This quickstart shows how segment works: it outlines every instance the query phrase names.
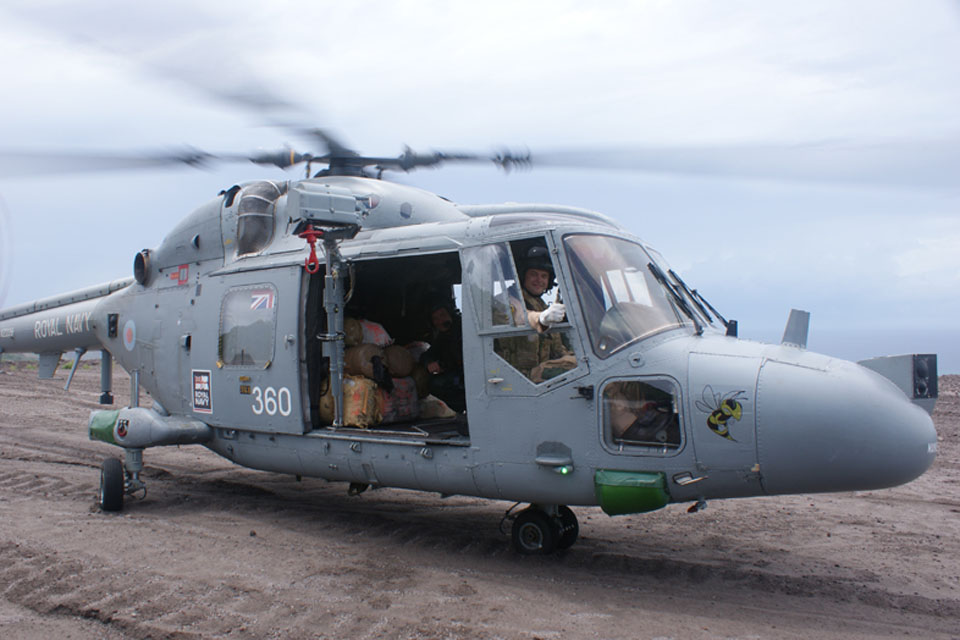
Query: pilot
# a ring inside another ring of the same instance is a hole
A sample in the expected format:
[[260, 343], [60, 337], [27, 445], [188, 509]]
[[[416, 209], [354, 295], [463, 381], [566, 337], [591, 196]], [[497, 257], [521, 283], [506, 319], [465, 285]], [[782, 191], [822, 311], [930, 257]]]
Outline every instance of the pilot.
[[522, 293], [527, 312], [527, 322], [540, 333], [545, 332], [551, 325], [561, 322], [565, 319], [565, 305], [560, 302], [553, 302], [548, 306], [541, 297], [555, 284], [555, 277], [552, 262], [545, 246], [537, 245], [529, 248], [526, 252], [523, 260], [520, 264], [520, 276], [522, 287]]
[[428, 309], [431, 331], [428, 341], [431, 347], [421, 355], [420, 361], [427, 369], [430, 374], [429, 383], [430, 393], [441, 399], [454, 411], [461, 412], [465, 410], [465, 396], [461, 317], [453, 302], [447, 298], [439, 296], [431, 300]]
[[565, 320], [565, 305], [560, 302], [546, 303], [542, 297], [555, 283], [555, 273], [546, 246], [536, 245], [526, 249], [518, 265], [523, 298], [524, 310], [513, 309], [519, 323], [524, 314], [526, 323], [537, 331], [538, 335], [499, 339], [500, 347], [496, 349], [499, 355], [534, 382], [539, 383], [575, 367], [576, 361], [573, 352], [564, 342], [564, 336], [559, 333], [546, 333], [551, 326]]

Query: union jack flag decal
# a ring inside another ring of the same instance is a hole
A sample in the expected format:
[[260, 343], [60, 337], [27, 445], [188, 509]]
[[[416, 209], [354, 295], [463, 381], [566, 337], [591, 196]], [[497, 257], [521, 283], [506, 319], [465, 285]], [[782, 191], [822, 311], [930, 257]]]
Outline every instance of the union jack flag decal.
[[251, 310], [268, 310], [274, 308], [274, 292], [271, 290], [254, 290], [251, 294]]

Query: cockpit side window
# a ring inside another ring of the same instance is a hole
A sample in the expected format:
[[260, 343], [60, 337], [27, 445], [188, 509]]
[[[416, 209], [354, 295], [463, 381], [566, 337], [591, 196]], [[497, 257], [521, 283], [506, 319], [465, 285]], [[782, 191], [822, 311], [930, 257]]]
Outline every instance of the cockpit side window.
[[259, 252], [269, 245], [273, 237], [274, 227], [275, 204], [277, 199], [287, 191], [286, 183], [280, 184], [270, 181], [260, 181], [245, 187], [241, 194], [237, 211], [237, 250], [240, 255]]
[[541, 237], [469, 248], [463, 252], [465, 280], [469, 284], [478, 323], [482, 331], [494, 331], [506, 333], [493, 338], [493, 351], [498, 357], [535, 384], [539, 384], [577, 368], [577, 359], [570, 338], [570, 330], [561, 303], [552, 313], [557, 316], [543, 324], [538, 319], [554, 302], [559, 303], [556, 282], [556, 269], [545, 239]]
[[679, 396], [675, 383], [666, 379], [646, 379], [642, 380], [621, 380], [608, 383], [603, 390], [603, 435], [605, 444], [615, 450], [645, 453], [664, 453], [678, 449], [682, 445], [679, 415]]

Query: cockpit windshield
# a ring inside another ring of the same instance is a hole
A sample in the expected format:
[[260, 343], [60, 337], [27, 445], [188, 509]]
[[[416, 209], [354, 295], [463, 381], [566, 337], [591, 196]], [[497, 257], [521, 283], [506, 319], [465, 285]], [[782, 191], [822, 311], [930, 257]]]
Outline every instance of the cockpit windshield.
[[689, 325], [689, 319], [679, 313], [648, 267], [652, 260], [642, 246], [626, 240], [605, 236], [578, 234], [565, 237], [564, 243], [593, 350], [601, 358], [606, 358], [627, 344], [644, 337], [669, 329]]

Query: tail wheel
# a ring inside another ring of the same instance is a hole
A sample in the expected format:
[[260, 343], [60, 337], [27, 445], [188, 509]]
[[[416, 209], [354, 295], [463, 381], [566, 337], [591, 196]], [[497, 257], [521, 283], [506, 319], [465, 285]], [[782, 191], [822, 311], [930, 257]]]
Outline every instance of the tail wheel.
[[98, 501], [101, 510], [111, 512], [121, 511], [123, 507], [125, 476], [123, 465], [118, 458], [109, 458], [104, 460], [101, 466], [101, 471]]
[[558, 529], [556, 546], [558, 550], [563, 550], [569, 548], [577, 541], [579, 534], [579, 525], [576, 516], [572, 510], [565, 505], [559, 505], [557, 511], [557, 521]]
[[542, 511], [531, 507], [518, 514], [512, 526], [512, 542], [515, 549], [520, 553], [526, 555], [543, 555], [553, 553], [557, 547], [557, 528], [549, 516]]

